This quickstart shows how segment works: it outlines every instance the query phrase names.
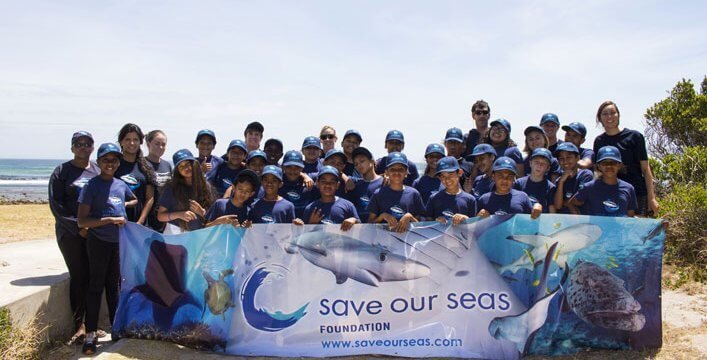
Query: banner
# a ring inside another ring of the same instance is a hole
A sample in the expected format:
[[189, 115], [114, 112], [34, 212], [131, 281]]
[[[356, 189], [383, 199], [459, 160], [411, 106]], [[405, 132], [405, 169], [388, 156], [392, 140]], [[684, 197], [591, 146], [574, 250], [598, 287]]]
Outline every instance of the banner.
[[544, 214], [534, 221], [527, 215], [492, 216], [484, 219], [474, 218], [454, 227], [433, 222], [415, 224], [407, 233], [391, 233], [385, 225], [355, 225], [350, 231], [341, 231], [338, 225], [297, 226], [286, 224], [258, 225], [246, 229], [223, 225], [178, 235], [165, 236], [130, 222], [121, 231], [120, 251], [122, 280], [119, 306], [113, 330], [117, 336], [170, 341], [196, 348], [238, 355], [277, 356], [333, 356], [372, 354], [417, 357], [517, 358], [524, 354], [570, 354], [584, 348], [637, 349], [661, 347], [660, 280], [664, 233], [660, 220]]

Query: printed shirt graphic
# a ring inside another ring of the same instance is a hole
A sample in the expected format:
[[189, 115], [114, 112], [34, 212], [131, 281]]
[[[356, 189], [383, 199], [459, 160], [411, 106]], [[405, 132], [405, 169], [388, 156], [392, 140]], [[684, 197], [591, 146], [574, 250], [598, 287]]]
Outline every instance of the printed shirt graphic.
[[490, 214], [502, 215], [511, 214], [517, 214], [521, 213], [530, 214], [533, 205], [527, 194], [521, 191], [511, 189], [510, 193], [503, 195], [499, 195], [494, 192], [490, 192], [483, 195], [479, 199], [477, 203], [477, 207], [479, 210], [483, 209], [487, 210]]
[[252, 206], [249, 216], [249, 219], [254, 223], [291, 223], [295, 218], [295, 208], [293, 204], [284, 198], [276, 201], [270, 201], [260, 198]]
[[[80, 204], [90, 205], [89, 217], [99, 219], [105, 217], [126, 217], [126, 210], [125, 205], [126, 199], [133, 199], [135, 196], [126, 184], [117, 179], [112, 179], [108, 181], [101, 179], [99, 175], [90, 180], [81, 193], [78, 200]], [[89, 229], [89, 234], [98, 239], [109, 242], [118, 242], [118, 225], [109, 224], [103, 226]]]
[[120, 165], [114, 175], [114, 177], [123, 181], [130, 189], [134, 193], [138, 200], [138, 204], [134, 207], [127, 209], [127, 216], [129, 221], [137, 222], [146, 201], [146, 191], [147, 179], [145, 174], [141, 172], [137, 163], [138, 162], [128, 162], [121, 158]]
[[637, 201], [635, 191], [632, 185], [620, 179], [616, 185], [608, 185], [600, 179], [596, 179], [586, 184], [576, 195], [577, 200], [584, 202], [582, 210], [587, 212], [586, 215], [596, 215], [618, 217], [627, 216], [629, 210], [636, 210], [637, 206]]
[[345, 197], [354, 204], [362, 222], [367, 222], [369, 213], [368, 210], [368, 205], [374, 193], [379, 189], [380, 189], [383, 182], [383, 176], [371, 181], [370, 182], [362, 179], [355, 179], [355, 188], [351, 191], [347, 193]]
[[171, 178], [173, 169], [171, 164], [165, 160], [161, 159], [160, 163], [153, 162], [148, 160], [148, 162], [151, 166], [155, 172], [155, 177], [158, 189], [163, 187]]
[[447, 221], [451, 221], [453, 215], [459, 213], [471, 217], [476, 216], [477, 210], [476, 198], [472, 195], [463, 191], [455, 195], [452, 195], [443, 190], [441, 190], [430, 197], [426, 207], [426, 216], [433, 219], [443, 216]]
[[410, 213], [418, 219], [425, 211], [421, 196], [417, 190], [409, 186], [405, 186], [402, 191], [396, 191], [387, 186], [383, 186], [372, 197], [368, 207], [369, 214], [373, 214], [378, 215], [384, 213], [388, 213], [399, 219], [407, 213]]
[[325, 224], [340, 224], [347, 218], [353, 217], [361, 221], [355, 207], [350, 201], [337, 196], [334, 202], [325, 203], [320, 200], [317, 200], [309, 204], [304, 211], [302, 220], [306, 223], [308, 223], [310, 217], [315, 209], [319, 209], [323, 217], [320, 223]]
[[553, 183], [546, 179], [540, 182], [533, 182], [530, 178], [530, 176], [525, 176], [515, 181], [513, 188], [524, 192], [527, 194], [533, 204], [540, 203], [543, 208], [543, 213], [549, 213], [549, 205], [553, 203], [555, 194], [556, 187]]

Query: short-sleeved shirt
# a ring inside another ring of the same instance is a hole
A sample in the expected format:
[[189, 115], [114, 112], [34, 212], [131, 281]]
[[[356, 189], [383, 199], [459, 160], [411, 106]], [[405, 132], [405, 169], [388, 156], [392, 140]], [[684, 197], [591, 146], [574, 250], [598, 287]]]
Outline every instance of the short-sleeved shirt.
[[439, 178], [427, 175], [422, 176], [414, 181], [412, 186], [419, 192], [422, 198], [424, 204], [428, 204], [427, 203], [429, 199], [432, 194], [444, 189]]
[[462, 191], [454, 195], [448, 193], [444, 190], [441, 190], [431, 196], [426, 206], [426, 216], [430, 218], [436, 219], [441, 216], [446, 217], [447, 221], [451, 221], [453, 215], [459, 213], [471, 217], [477, 216], [476, 201], [474, 196], [466, 192]]
[[637, 201], [634, 187], [629, 183], [619, 179], [617, 185], [609, 185], [600, 179], [596, 179], [586, 184], [579, 190], [575, 196], [577, 200], [584, 203], [582, 209], [586, 215], [593, 215], [617, 217], [628, 216], [628, 210], [637, 210]]
[[495, 152], [496, 150], [497, 157], [505, 156], [510, 158], [514, 160], [518, 164], [523, 164], [523, 159], [522, 154], [519, 149], [515, 146], [494, 146]]
[[161, 189], [171, 178], [173, 169], [172, 165], [168, 162], [162, 159], [158, 162], [153, 162], [148, 159], [148, 164], [150, 164], [155, 173], [155, 178], [156, 184], [158, 189]]
[[284, 198], [274, 201], [269, 201], [262, 198], [254, 202], [249, 213], [249, 218], [254, 224], [263, 223], [292, 223], [295, 218], [295, 208], [293, 204]]
[[[171, 212], [182, 211], [188, 210], [188, 208], [178, 208], [175, 197], [174, 198], [173, 190], [171, 186], [167, 186], [163, 188], [158, 204], [158, 207], [163, 207], [167, 209], [167, 212]], [[197, 217], [197, 218], [191, 221], [187, 225], [187, 229], [190, 231], [201, 229], [204, 225], [203, 220]], [[173, 219], [169, 221], [169, 223], [178, 227], [179, 227], [183, 220], [177, 219]]]
[[50, 178], [49, 185], [49, 197], [50, 207], [56, 219], [55, 228], [58, 240], [67, 232], [77, 235], [79, 230], [76, 222], [76, 218], [78, 210], [78, 199], [82, 190], [91, 179], [100, 174], [100, 170], [96, 164], [90, 161], [88, 168], [80, 168], [73, 165], [70, 160], [55, 168]]
[[487, 210], [490, 214], [502, 215], [524, 213], [528, 214], [531, 213], [533, 205], [526, 193], [512, 188], [509, 194], [499, 195], [494, 192], [487, 193], [481, 196], [477, 202], [477, 207], [479, 210], [483, 209]]
[[286, 178], [283, 181], [283, 185], [278, 192], [280, 196], [293, 203], [295, 207], [295, 216], [302, 219], [302, 215], [306, 206], [314, 200], [314, 187], [311, 189], [307, 189], [304, 185], [303, 181], [299, 179], [293, 183]]
[[334, 202], [322, 202], [321, 199], [311, 203], [305, 208], [302, 220], [306, 223], [308, 223], [310, 217], [315, 209], [319, 209], [323, 217], [320, 223], [325, 224], [341, 224], [346, 219], [353, 217], [360, 221], [360, 219], [355, 207], [351, 202], [343, 198], [336, 196]]
[[594, 159], [594, 152], [593, 150], [588, 148], [578, 147], [578, 149], [580, 153], [580, 159], [585, 159], [589, 158], [590, 159]]
[[322, 159], [316, 159], [318, 160], [314, 163], [309, 163], [305, 161], [304, 163], [304, 167], [302, 171], [304, 173], [311, 174], [315, 174], [319, 172], [321, 168], [322, 164]]
[[[566, 179], [563, 185], [563, 199], [568, 200], [572, 198], [585, 184], [595, 179], [591, 170], [585, 169], [579, 169], [575, 177], [571, 177]], [[558, 213], [562, 213], [569, 214], [570, 212], [566, 206], [561, 209], [557, 209]], [[559, 188], [558, 184], [560, 179], [558, 178], [555, 183], [557, 189]]]
[[388, 186], [383, 186], [373, 194], [368, 206], [369, 216], [372, 214], [379, 215], [383, 213], [389, 213], [399, 220], [404, 214], [409, 213], [418, 218], [425, 213], [424, 205], [421, 197], [418, 191], [412, 187], [406, 186], [400, 191], [393, 190]]
[[204, 176], [208, 178], [210, 175], [213, 176], [213, 172], [215, 172], [219, 165], [224, 162], [224, 159], [220, 157], [211, 155], [205, 160], [203, 159], [205, 158], [199, 158], [198, 160], [200, 164], [202, 164], [206, 161], [210, 163], [212, 167], [210, 171], [204, 174]]
[[368, 221], [368, 205], [374, 193], [379, 189], [380, 189], [383, 183], [383, 177], [378, 177], [376, 180], [368, 181], [359, 178], [354, 180], [355, 184], [355, 188], [347, 193], [346, 193], [345, 197], [354, 204], [362, 222], [365, 223]]
[[120, 165], [114, 174], [114, 177], [123, 181], [137, 197], [138, 203], [135, 207], [127, 208], [127, 218], [129, 221], [136, 222], [140, 217], [146, 201], [146, 188], [148, 184], [147, 176], [140, 169], [137, 162], [129, 162], [123, 159], [120, 160]]
[[249, 209], [247, 205], [240, 207], [236, 207], [230, 199], [217, 199], [207, 211], [205, 217], [207, 222], [213, 221], [218, 218], [225, 215], [236, 215], [240, 223], [248, 219], [248, 215]]
[[[628, 129], [624, 129], [616, 135], [610, 136], [604, 133], [595, 138], [593, 149], [595, 154], [601, 147], [611, 145], [619, 149], [624, 167], [618, 174], [619, 179], [626, 181], [634, 187], [637, 196], [647, 196], [647, 190], [644, 177], [640, 165], [640, 161], [647, 161], [648, 159], [645, 140], [642, 134], [637, 131]], [[595, 164], [597, 159], [594, 159]]]
[[[419, 177], [418, 169], [415, 163], [408, 159], [408, 174], [403, 182], [406, 186], [412, 186], [414, 180]], [[388, 156], [384, 156], [376, 160], [375, 171], [378, 175], [384, 174], [387, 164], [388, 160]]]
[[245, 168], [243, 167], [236, 169], [231, 169], [225, 161], [217, 167], [215, 171], [211, 171], [207, 177], [207, 181], [214, 187], [218, 195], [218, 197], [222, 197], [226, 191], [233, 183], [238, 174]]
[[513, 186], [514, 189], [519, 190], [526, 193], [530, 199], [532, 204], [538, 203], [542, 205], [543, 209], [542, 213], [549, 213], [549, 206], [554, 203], [554, 198], [556, 187], [550, 180], [545, 179], [540, 182], [535, 182], [530, 179], [530, 176], [526, 176], [516, 180]]
[[[545, 176], [546, 179], [550, 179], [552, 175], [560, 176], [562, 173], [558, 160], [554, 156], [550, 163], [550, 168], [547, 172]], [[530, 175], [532, 170], [530, 166], [530, 155], [523, 160], [525, 176]]]
[[491, 176], [487, 176], [486, 173], [478, 176], [474, 179], [473, 186], [472, 194], [478, 199], [483, 195], [492, 191], [495, 189], [495, 183]]
[[[89, 180], [87, 184], [80, 193], [78, 201], [81, 204], [90, 206], [89, 217], [99, 219], [106, 217], [126, 217], [126, 209], [125, 205], [126, 199], [135, 199], [134, 194], [124, 182], [114, 178], [106, 181], [99, 176], [97, 176]], [[89, 238], [115, 243], [119, 243], [119, 225], [111, 224], [101, 226], [89, 229]]]

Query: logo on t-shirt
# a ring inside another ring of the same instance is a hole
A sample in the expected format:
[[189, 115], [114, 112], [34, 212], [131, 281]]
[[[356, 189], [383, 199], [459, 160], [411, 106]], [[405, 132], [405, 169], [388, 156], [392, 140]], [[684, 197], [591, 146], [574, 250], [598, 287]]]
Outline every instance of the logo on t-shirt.
[[327, 218], [323, 218], [320, 222], [320, 223], [325, 224], [335, 224], [331, 219]]
[[615, 212], [619, 210], [620, 207], [614, 202], [609, 199], [610, 200], [606, 200], [602, 203], [606, 212], [610, 214]]
[[506, 211], [502, 210], [498, 210], [493, 214], [498, 215], [508, 215], [508, 213]]
[[453, 218], [454, 214], [454, 213], [451, 209], [447, 209], [443, 211], [442, 214], [445, 218], [448, 222], [449, 221]]
[[74, 186], [78, 188], [78, 189], [82, 189], [88, 182], [91, 179], [89, 178], [82, 177], [77, 179], [71, 184]]
[[574, 194], [571, 192], [566, 192], [565, 194], [565, 198], [570, 199], [568, 198], [572, 198]]
[[120, 178], [130, 189], [133, 192], [139, 188], [141, 184], [140, 183], [132, 174], [127, 174], [120, 177]]
[[161, 172], [155, 172], [156, 180], [158, 187], [161, 187], [165, 185], [167, 181], [171, 180], [171, 173], [169, 172], [165, 172], [159, 173]]
[[232, 186], [232, 181], [231, 181], [227, 179], [222, 179], [223, 187], [225, 189], [226, 189], [231, 186]]
[[300, 200], [301, 196], [299, 193], [293, 190], [287, 192], [286, 195], [290, 201], [294, 202]]
[[405, 212], [402, 208], [397, 205], [390, 207], [391, 214], [397, 219], [400, 220], [405, 213]]
[[261, 219], [263, 223], [275, 223], [275, 221], [271, 214], [267, 214], [262, 216], [261, 215]]
[[122, 205], [122, 200], [120, 197], [110, 196], [108, 199], [111, 205], [115, 206], [119, 206]]
[[367, 207], [370, 201], [369, 197], [365, 196], [361, 196], [359, 199], [361, 204], [363, 207]]
[[528, 195], [528, 197], [530, 200], [532, 204], [534, 204], [538, 203], [537, 197], [536, 199], [534, 196], [530, 195]]

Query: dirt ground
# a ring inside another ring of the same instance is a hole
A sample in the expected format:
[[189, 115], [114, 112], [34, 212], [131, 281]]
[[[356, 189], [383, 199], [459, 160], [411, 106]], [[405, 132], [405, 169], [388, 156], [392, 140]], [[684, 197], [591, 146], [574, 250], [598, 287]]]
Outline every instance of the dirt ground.
[[48, 204], [26, 204], [8, 205], [4, 204], [0, 206], [0, 244], [10, 242], [30, 240], [55, 238], [54, 225], [55, 222], [50, 210]]

